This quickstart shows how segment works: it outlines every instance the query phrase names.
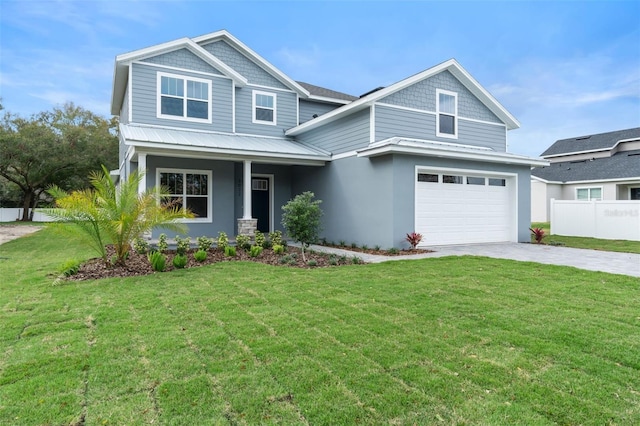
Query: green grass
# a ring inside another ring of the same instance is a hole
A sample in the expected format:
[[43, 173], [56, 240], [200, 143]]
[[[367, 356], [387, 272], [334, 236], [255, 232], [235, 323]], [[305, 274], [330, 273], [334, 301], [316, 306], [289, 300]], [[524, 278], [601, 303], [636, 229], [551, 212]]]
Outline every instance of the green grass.
[[326, 269], [303, 270], [249, 263], [228, 263], [143, 277], [54, 284], [52, 274], [66, 259], [87, 257], [85, 248], [47, 229], [0, 246], [0, 424], [36, 425], [235, 424], [540, 424], [640, 424], [640, 325], [637, 278], [535, 264], [475, 257], [428, 259]]
[[[531, 227], [534, 228], [538, 227], [543, 229], [547, 235], [543, 240], [545, 244], [566, 246], [567, 247], [607, 251], [632, 253], [636, 253], [640, 254], [640, 241], [622, 240], [611, 240], [591, 238], [554, 235], [550, 235], [550, 222], [534, 222]], [[536, 241], [532, 237], [532, 242]]]

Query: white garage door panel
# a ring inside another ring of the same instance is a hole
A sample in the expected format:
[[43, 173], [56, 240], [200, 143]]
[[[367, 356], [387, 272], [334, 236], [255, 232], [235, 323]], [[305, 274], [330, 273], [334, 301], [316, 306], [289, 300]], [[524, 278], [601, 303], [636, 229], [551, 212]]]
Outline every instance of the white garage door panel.
[[[515, 201], [510, 195], [511, 180], [506, 179], [506, 186], [498, 186], [442, 183], [442, 172], [440, 172], [440, 182], [416, 182], [416, 208], [415, 217], [416, 231], [424, 235], [421, 245], [435, 245], [492, 242], [510, 241], [514, 235], [513, 228], [514, 205]], [[458, 176], [462, 173], [452, 173]], [[481, 176], [474, 173], [474, 177]]]

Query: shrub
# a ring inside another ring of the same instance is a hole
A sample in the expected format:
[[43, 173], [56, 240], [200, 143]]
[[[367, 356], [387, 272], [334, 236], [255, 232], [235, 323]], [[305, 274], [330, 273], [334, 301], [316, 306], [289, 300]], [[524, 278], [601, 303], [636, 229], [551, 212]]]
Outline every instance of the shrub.
[[197, 250], [199, 251], [194, 252], [193, 256], [196, 261], [198, 262], [202, 262], [206, 260], [207, 256], [207, 251], [202, 249]]
[[273, 245], [272, 249], [275, 254], [283, 254], [285, 250], [283, 245]]
[[151, 265], [153, 270], [159, 272], [164, 272], [166, 265], [166, 257], [159, 251], [153, 251], [148, 254], [148, 259]]
[[537, 244], [542, 244], [543, 240], [547, 235], [543, 229], [541, 228], [529, 228], [532, 233]]
[[398, 248], [393, 247], [389, 249], [388, 248], [387, 252], [392, 255], [400, 254], [398, 253], [400, 252]]
[[176, 253], [180, 255], [185, 255], [190, 248], [190, 239], [189, 237], [181, 238], [178, 234], [174, 239], [176, 243]]
[[381, 246], [380, 245], [376, 245], [374, 248], [375, 251], [379, 251], [381, 250]]
[[82, 262], [76, 259], [66, 260], [58, 269], [58, 272], [65, 277], [69, 277], [78, 273], [81, 263]]
[[366, 251], [367, 249], [368, 251], [368, 246], [365, 244], [364, 243], [361, 247], [361, 249]]
[[229, 245], [228, 235], [224, 232], [220, 231], [218, 234], [217, 241], [217, 248], [222, 251], [225, 251], [227, 246]]
[[305, 256], [305, 249], [317, 240], [320, 229], [320, 219], [322, 215], [322, 211], [320, 207], [322, 200], [314, 200], [314, 194], [308, 191], [298, 195], [283, 206], [282, 224], [290, 237], [301, 244], [303, 261], [306, 261]]
[[311, 260], [307, 261], [307, 266], [312, 267], [318, 266], [317, 265], [317, 261], [314, 259], [309, 259]]
[[187, 256], [183, 254], [176, 254], [174, 258], [173, 259], [173, 264], [177, 269], [181, 269], [185, 268], [186, 265], [188, 260]]
[[196, 238], [198, 249], [201, 251], [208, 251], [211, 247], [213, 243], [213, 239], [209, 238], [205, 236], [201, 236]]
[[362, 259], [356, 256], [353, 256], [352, 259], [352, 263], [355, 264], [359, 264], [363, 263]]
[[133, 241], [133, 247], [135, 251], [139, 254], [147, 254], [150, 248], [149, 244], [145, 239], [141, 238], [135, 238]]
[[225, 246], [224, 250], [225, 256], [230, 257], [235, 257], [236, 255], [236, 248], [233, 246]]
[[168, 249], [168, 244], [167, 235], [163, 233], [159, 235], [157, 247], [159, 252], [162, 253], [166, 252]]
[[338, 244], [341, 247], [345, 247], [346, 245], [346, 241], [344, 240], [340, 240]]
[[354, 249], [358, 247], [356, 243], [354, 242], [351, 243], [351, 248]]
[[263, 250], [262, 246], [254, 245], [250, 247], [250, 249], [249, 253], [251, 257], [255, 257], [259, 256], [262, 252]]
[[423, 238], [421, 234], [414, 232], [407, 234], [405, 240], [410, 244], [411, 248], [412, 249], [416, 249], [417, 245], [421, 242], [422, 238]]
[[236, 238], [236, 247], [245, 251], [249, 250], [251, 246], [250, 241], [250, 237], [246, 235], [237, 235]]
[[278, 245], [283, 245], [283, 240], [281, 231], [278, 230], [273, 232], [269, 233], [269, 240], [273, 246]]
[[333, 266], [336, 266], [338, 263], [337, 257], [335, 255], [331, 255], [328, 260], [328, 263]]
[[256, 233], [254, 237], [256, 247], [257, 246], [263, 247], [264, 243], [265, 243], [266, 239], [263, 233], [258, 231], [256, 231]]
[[262, 247], [265, 249], [271, 249], [273, 245], [271, 241], [266, 239], [262, 245]]

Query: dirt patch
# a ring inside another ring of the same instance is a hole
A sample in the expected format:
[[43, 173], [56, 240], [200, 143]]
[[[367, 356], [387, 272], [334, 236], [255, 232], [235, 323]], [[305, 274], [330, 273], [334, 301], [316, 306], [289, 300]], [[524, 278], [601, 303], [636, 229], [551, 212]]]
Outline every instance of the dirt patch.
[[42, 226], [28, 225], [0, 225], [0, 245], [7, 242], [18, 238], [38, 231], [42, 229]]

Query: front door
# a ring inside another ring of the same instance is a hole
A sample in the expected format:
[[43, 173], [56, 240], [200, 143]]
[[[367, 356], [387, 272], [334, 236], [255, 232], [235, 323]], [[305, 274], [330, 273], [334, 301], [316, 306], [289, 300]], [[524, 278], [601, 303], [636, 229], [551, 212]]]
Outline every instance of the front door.
[[257, 226], [257, 230], [261, 232], [270, 232], [270, 177], [252, 177], [252, 217], [258, 219]]

